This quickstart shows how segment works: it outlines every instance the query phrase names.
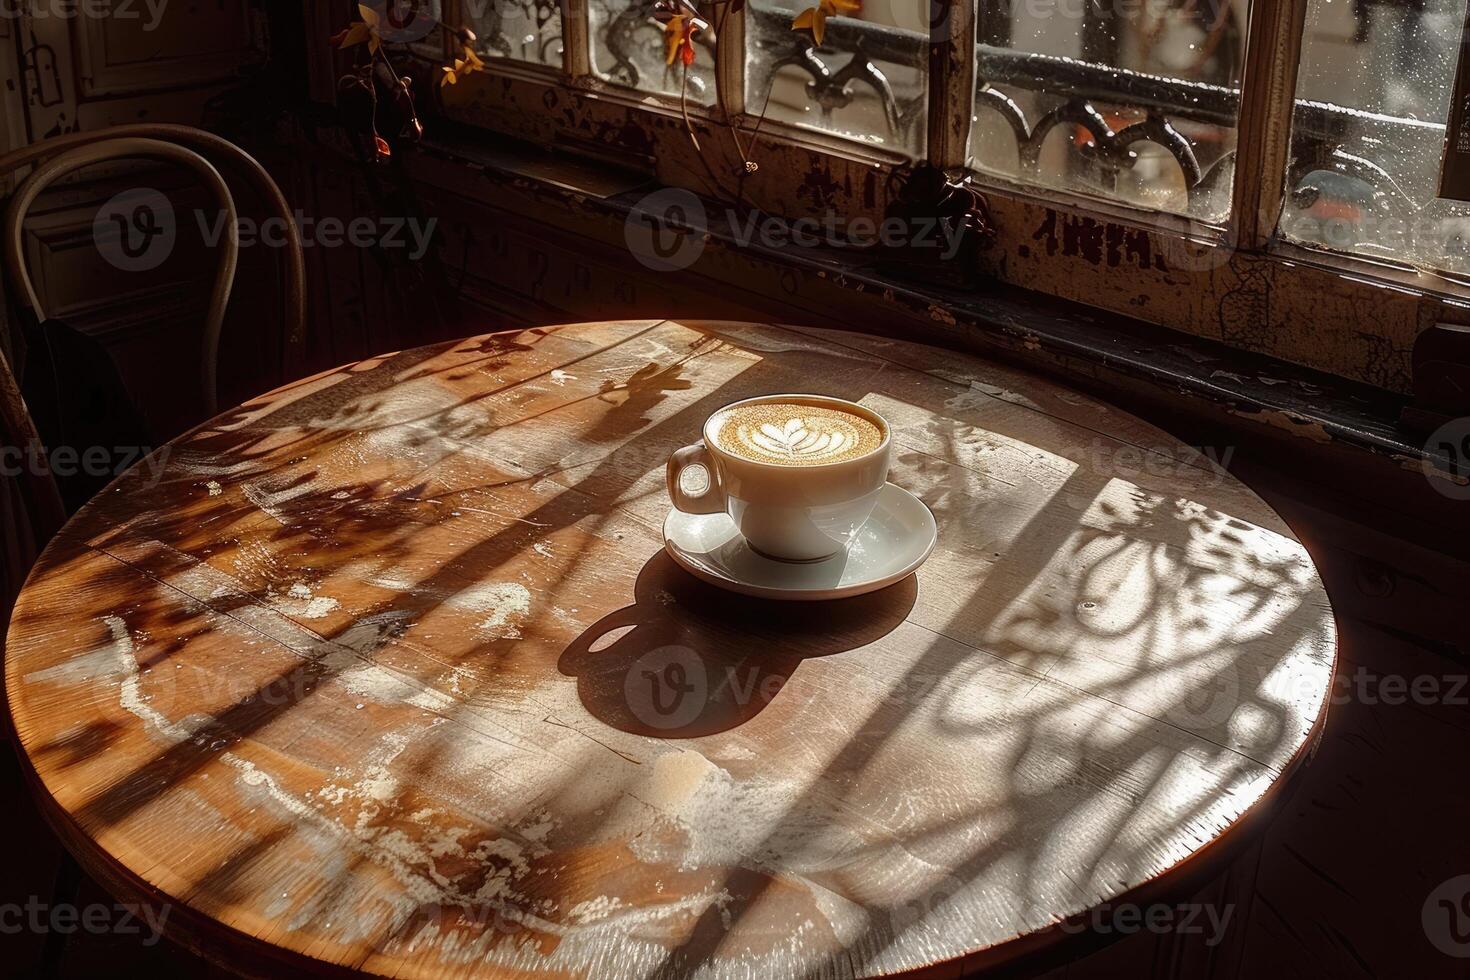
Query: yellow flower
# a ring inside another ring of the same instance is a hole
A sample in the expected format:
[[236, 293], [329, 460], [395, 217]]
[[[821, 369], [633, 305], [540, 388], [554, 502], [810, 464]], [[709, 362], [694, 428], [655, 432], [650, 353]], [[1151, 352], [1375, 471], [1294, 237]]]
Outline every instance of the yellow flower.
[[361, 21], [354, 22], [341, 37], [338, 47], [343, 48], [366, 42], [371, 53], [377, 53], [382, 44], [379, 28], [379, 17], [377, 12], [367, 5], [359, 3], [358, 8]]
[[463, 57], [455, 59], [451, 66], [444, 66], [441, 70], [441, 87], [456, 84], [463, 76], [486, 70], [484, 63], [476, 54], [470, 46], [466, 45], [463, 49]]

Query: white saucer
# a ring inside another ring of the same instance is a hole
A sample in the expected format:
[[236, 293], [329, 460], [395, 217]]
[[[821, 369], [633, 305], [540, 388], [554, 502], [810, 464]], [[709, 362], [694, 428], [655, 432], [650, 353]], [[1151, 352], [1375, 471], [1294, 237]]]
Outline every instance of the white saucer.
[[873, 513], [847, 550], [824, 560], [807, 563], [785, 562], [763, 556], [750, 547], [727, 514], [693, 515], [672, 509], [663, 526], [665, 548], [675, 562], [705, 582], [734, 592], [755, 597], [790, 600], [825, 600], [872, 592], [902, 580], [922, 564], [936, 545], [937, 529], [933, 515], [921, 500], [890, 482], [881, 493]]

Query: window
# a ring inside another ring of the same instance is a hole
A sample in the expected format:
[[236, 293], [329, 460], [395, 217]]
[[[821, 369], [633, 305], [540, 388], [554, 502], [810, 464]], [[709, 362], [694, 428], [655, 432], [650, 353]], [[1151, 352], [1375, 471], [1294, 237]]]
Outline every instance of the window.
[[591, 69], [598, 78], [616, 85], [685, 100], [696, 105], [710, 105], [716, 96], [713, 72], [715, 35], [711, 29], [694, 34], [695, 58], [689, 66], [686, 85], [684, 70], [679, 62], [668, 63], [663, 25], [654, 17], [648, 0], [589, 0], [588, 15], [591, 34]]
[[1049, 187], [1116, 199], [1130, 204], [1218, 221], [1228, 215], [1247, 16], [1245, 0], [1169, 3], [1128, 0], [981, 0], [976, 61], [977, 90], [969, 154], [978, 170]]
[[1465, 0], [1357, 0], [1353, 3], [1312, 0], [1308, 7], [1292, 130], [1292, 155], [1281, 232], [1292, 241], [1425, 268], [1470, 274], [1470, 205], [1436, 198], [1456, 63], [1464, 49]]
[[496, 0], [490, 3], [466, 5], [469, 22], [477, 34], [481, 56], [500, 57], [524, 62], [561, 67], [563, 62], [562, 27], [559, 4], [553, 0]]
[[500, 57], [540, 65], [562, 66], [562, 11], [555, 0], [495, 0], [490, 3], [466, 3], [466, 20], [478, 37], [481, 56]]
[[[937, 161], [1008, 182], [1102, 198], [1147, 211], [1171, 212], [1214, 224], [1228, 218], [1248, 14], [1247, 0], [982, 0], [968, 10], [941, 0], [826, 0], [823, 36], [793, 27], [809, 0], [701, 0], [700, 13], [708, 26], [693, 37], [694, 53], [688, 69], [667, 57], [663, 19], [654, 0], [579, 0], [566, 8], [586, 20], [586, 72], [612, 89], [651, 94], [681, 107], [722, 112], [733, 104], [743, 128], [766, 139], [781, 138], [782, 129], [816, 131], [909, 161], [931, 156], [930, 50], [959, 36], [974, 43], [968, 94], [944, 93], [966, 132], [962, 159]], [[561, 8], [554, 0], [508, 0], [486, 5], [463, 3], [480, 34], [480, 50], [492, 59], [559, 66], [563, 58]], [[717, 59], [743, 53], [743, 63], [718, 82]], [[719, 39], [727, 29], [738, 39], [738, 51]]]
[[[1470, 205], [1438, 199], [1439, 164], [1468, 0], [1315, 0], [1253, 4], [1246, 0], [691, 0], [706, 26], [693, 39], [689, 63], [669, 58], [664, 23], [677, 0], [507, 0], [505, 9], [459, 0], [460, 15], [472, 14], [495, 84], [459, 85], [444, 97], [450, 114], [540, 143], [563, 142], [651, 173], [661, 183], [786, 218], [876, 219], [901, 206], [908, 168], [924, 161], [984, 193], [997, 234], [982, 271], [1003, 281], [1399, 390], [1408, 390], [1413, 339], [1430, 322], [1470, 323]], [[825, 13], [821, 38], [809, 26], [816, 5]]]
[[792, 24], [805, 0], [751, 0], [746, 19], [746, 103], [749, 114], [831, 133], [873, 145], [896, 149], [913, 158], [924, 153], [927, 119], [928, 1], [920, 0], [871, 0], [857, 11], [827, 19], [821, 45], [809, 33], [792, 30]]

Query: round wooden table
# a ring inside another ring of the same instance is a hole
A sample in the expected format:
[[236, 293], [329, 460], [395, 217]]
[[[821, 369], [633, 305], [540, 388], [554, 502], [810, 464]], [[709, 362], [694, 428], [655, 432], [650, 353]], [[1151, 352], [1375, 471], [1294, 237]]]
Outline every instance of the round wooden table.
[[[1335, 659], [1334, 621], [1310, 556], [1255, 494], [1162, 431], [1084, 395], [972, 356], [873, 337], [751, 324], [656, 321], [600, 323], [500, 334], [374, 358], [268, 393], [176, 441], [89, 504], [48, 547], [16, 606], [5, 661], [8, 704], [42, 804], [85, 868], [122, 893], [170, 906], [166, 930], [239, 968], [347, 967], [393, 976], [619, 977], [826, 977], [998, 964], [1076, 931], [1090, 910], [1132, 900], [1202, 862], [1273, 795], [1316, 743]], [[917, 575], [871, 596], [794, 605], [739, 598], [694, 581], [661, 553], [664, 461], [724, 402], [797, 389], [855, 399], [888, 417], [895, 432], [893, 481], [921, 496], [939, 519], [939, 546]]]

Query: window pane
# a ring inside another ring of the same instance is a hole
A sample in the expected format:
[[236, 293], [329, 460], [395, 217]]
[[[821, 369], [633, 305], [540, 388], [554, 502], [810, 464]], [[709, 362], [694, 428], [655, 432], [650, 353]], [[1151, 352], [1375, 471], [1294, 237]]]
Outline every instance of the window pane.
[[1297, 242], [1454, 272], [1470, 272], [1470, 205], [1435, 199], [1457, 57], [1461, 54], [1466, 0], [1359, 0], [1355, 3], [1310, 0], [1308, 8], [1293, 127], [1287, 199], [1281, 223], [1282, 234]]
[[822, 45], [816, 45], [809, 30], [792, 30], [793, 19], [808, 6], [806, 0], [754, 0], [746, 5], [746, 110], [749, 114], [830, 133], [918, 156], [923, 152], [927, 131], [928, 0], [867, 0], [861, 8], [826, 18]]
[[[638, 90], [679, 98], [684, 84], [684, 69], [677, 59], [673, 65], [666, 64], [666, 42], [662, 24], [654, 18], [652, 0], [589, 0], [589, 24], [592, 40], [591, 60], [593, 72], [603, 80]], [[695, 60], [688, 68], [687, 99], [690, 104], [707, 105], [716, 101], [714, 73], [715, 34], [712, 28], [694, 34]]]
[[563, 59], [561, 20], [558, 3], [547, 0], [496, 0], [490, 3], [465, 3], [462, 9], [476, 35], [481, 54], [560, 67]]
[[1235, 132], [1247, 21], [1247, 0], [980, 0], [977, 28], [977, 94], [970, 146], [973, 168], [1018, 180], [1218, 222], [1228, 214], [1234, 161]]

